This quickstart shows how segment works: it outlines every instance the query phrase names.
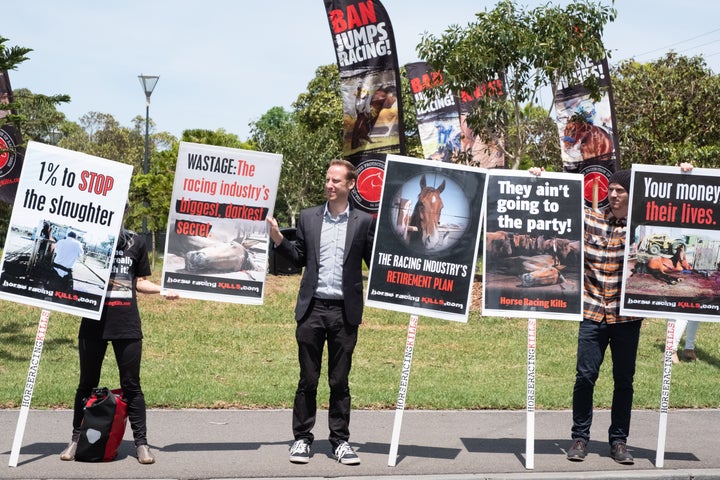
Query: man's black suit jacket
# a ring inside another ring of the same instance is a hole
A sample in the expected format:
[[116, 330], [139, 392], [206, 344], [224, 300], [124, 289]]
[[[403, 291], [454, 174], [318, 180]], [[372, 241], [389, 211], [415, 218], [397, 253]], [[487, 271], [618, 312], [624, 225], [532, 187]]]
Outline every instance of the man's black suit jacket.
[[[342, 279], [342, 291], [347, 321], [353, 325], [358, 325], [362, 322], [363, 304], [362, 260], [370, 266], [375, 230], [375, 220], [373, 216], [357, 209], [350, 208], [347, 227]], [[325, 204], [301, 211], [294, 243], [286, 238], [277, 247], [277, 252], [282, 254], [297, 266], [304, 268], [295, 311], [295, 321], [300, 321], [307, 312], [318, 284], [320, 241]]]

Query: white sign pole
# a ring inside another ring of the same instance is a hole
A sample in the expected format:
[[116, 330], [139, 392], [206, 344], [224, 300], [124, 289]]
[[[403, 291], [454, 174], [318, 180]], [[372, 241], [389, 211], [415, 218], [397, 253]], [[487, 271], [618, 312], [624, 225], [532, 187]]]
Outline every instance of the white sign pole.
[[656, 460], [655, 464], [657, 468], [662, 468], [664, 464], [664, 458], [665, 444], [667, 429], [667, 418], [669, 402], [672, 365], [672, 356], [675, 331], [675, 320], [669, 319], [667, 323], [665, 350], [660, 404], [660, 412]]
[[536, 351], [536, 319], [530, 318], [528, 321], [528, 326], [527, 331], [528, 335], [527, 344], [527, 379], [526, 402], [526, 469], [534, 469], [534, 449], [535, 427], [534, 417], [535, 411], [535, 373]]
[[388, 461], [388, 466], [394, 467], [396, 465], [402, 419], [403, 416], [411, 366], [418, 323], [418, 315], [411, 315], [409, 323], [401, 377], [394, 422], [393, 430]]
[[9, 467], [16, 467], [18, 462], [20, 450], [24, 433], [39, 366], [50, 314], [50, 310], [43, 309], [41, 313], [29, 369], [24, 390], [19, 417], [13, 442], [9, 463]]

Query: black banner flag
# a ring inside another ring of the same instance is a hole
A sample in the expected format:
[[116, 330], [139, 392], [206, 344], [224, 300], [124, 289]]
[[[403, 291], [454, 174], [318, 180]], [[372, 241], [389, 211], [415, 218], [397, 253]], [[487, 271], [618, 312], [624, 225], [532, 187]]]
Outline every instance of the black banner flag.
[[556, 90], [554, 104], [557, 115], [556, 121], [559, 133], [564, 171], [571, 173], [582, 173], [584, 177], [584, 197], [587, 205], [607, 206], [607, 190], [608, 180], [612, 173], [619, 168], [620, 162], [619, 146], [616, 132], [617, 128], [607, 58], [599, 62], [591, 64], [577, 74], [582, 78], [592, 75], [598, 76], [601, 95], [600, 101], [593, 101], [587, 88], [579, 84], [567, 86]]
[[438, 71], [433, 71], [427, 62], [413, 62], [405, 65], [405, 69], [415, 101], [418, 129], [423, 150], [423, 156], [427, 159], [454, 163], [460, 150], [461, 140], [460, 110], [458, 105], [459, 99], [451, 91], [443, 95], [431, 90], [435, 87], [443, 84], [442, 74]]
[[[0, 110], [0, 201], [7, 203], [13, 203], [16, 193], [22, 167], [24, 151], [19, 130], [14, 126], [9, 123], [3, 123], [1, 119], [12, 113], [9, 109]], [[0, 109], [12, 103], [13, 99], [12, 91], [7, 71], [3, 71], [0, 75]]]
[[[378, 165], [383, 166], [386, 153], [405, 154], [405, 140], [402, 116], [401, 83], [393, 30], [386, 10], [378, 0], [324, 0], [330, 29], [334, 44], [340, 78], [343, 107], [343, 156], [358, 167], [359, 183], [363, 181], [365, 169], [371, 175], [376, 175]], [[376, 188], [368, 190], [362, 195], [356, 195], [352, 198], [362, 210], [376, 212], [379, 203], [381, 182], [372, 181]]]

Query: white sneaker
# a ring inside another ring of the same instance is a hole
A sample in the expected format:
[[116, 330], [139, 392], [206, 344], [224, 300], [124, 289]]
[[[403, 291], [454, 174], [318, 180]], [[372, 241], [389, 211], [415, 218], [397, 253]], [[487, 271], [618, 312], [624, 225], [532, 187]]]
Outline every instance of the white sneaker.
[[348, 442], [343, 441], [335, 448], [334, 455], [338, 462], [347, 465], [355, 465], [360, 464], [360, 459], [354, 451]]

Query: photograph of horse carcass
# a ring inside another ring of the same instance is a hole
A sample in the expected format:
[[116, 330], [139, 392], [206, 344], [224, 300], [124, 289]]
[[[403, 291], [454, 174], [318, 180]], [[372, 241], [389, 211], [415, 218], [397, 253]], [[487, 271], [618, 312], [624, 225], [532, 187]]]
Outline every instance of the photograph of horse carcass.
[[634, 229], [630, 253], [626, 261], [626, 271], [630, 273], [625, 283], [625, 294], [655, 294], [664, 298], [672, 297], [716, 305], [720, 304], [720, 237], [714, 232], [709, 231], [640, 225]]
[[352, 153], [371, 150], [386, 150], [399, 144], [398, 93], [396, 87], [398, 81], [392, 69], [367, 74], [366, 69], [358, 69], [357, 75], [341, 78], [344, 119], [344, 144], [343, 151], [346, 156]]
[[258, 274], [264, 273], [267, 259], [267, 236], [262, 222], [244, 221], [229, 219], [216, 219], [211, 222], [210, 233], [206, 236], [180, 235], [174, 230], [170, 230], [167, 242], [167, 252], [165, 260], [165, 272], [184, 273], [196, 275], [208, 275], [245, 280], [257, 280]]
[[[574, 174], [545, 174], [541, 177], [532, 177], [525, 172], [509, 171], [501, 173], [490, 170], [487, 191], [486, 220], [483, 255], [483, 311], [489, 314], [538, 318], [579, 319], [582, 312], [582, 207], [582, 176]], [[563, 176], [578, 177], [566, 181]]]
[[[52, 297], [57, 289], [63, 290], [65, 294], [81, 292], [102, 296], [105, 288], [104, 278], [108, 278], [112, 251], [115, 240], [114, 235], [99, 239], [82, 230], [40, 219], [36, 225], [12, 225], [6, 240], [2, 273], [0, 279], [14, 285], [22, 285], [25, 296], [38, 299]], [[63, 239], [80, 243], [83, 253], [79, 258], [71, 257], [72, 265], [60, 265], [57, 258], [56, 245]], [[59, 283], [60, 274], [52, 271], [57, 268], [66, 280]]]

